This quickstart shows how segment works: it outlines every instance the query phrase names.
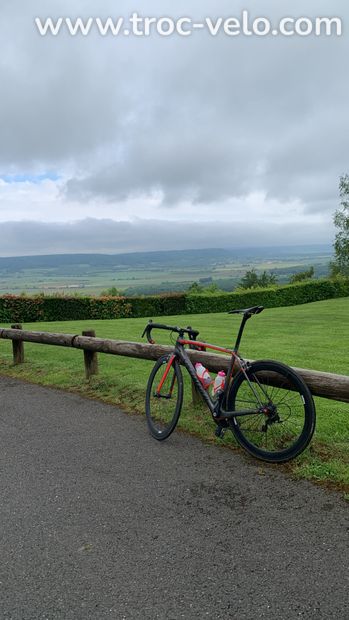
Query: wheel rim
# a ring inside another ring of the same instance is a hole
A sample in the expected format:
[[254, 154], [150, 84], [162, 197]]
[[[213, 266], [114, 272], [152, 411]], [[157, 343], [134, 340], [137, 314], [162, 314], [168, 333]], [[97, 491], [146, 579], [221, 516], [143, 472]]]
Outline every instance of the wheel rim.
[[234, 422], [235, 432], [248, 445], [262, 453], [277, 454], [291, 452], [299, 442], [305, 432], [306, 421], [305, 410], [306, 403], [301, 389], [287, 372], [273, 371], [267, 380], [265, 371], [254, 371], [248, 375], [252, 384], [252, 388], [244, 377], [236, 391], [233, 406], [236, 410], [251, 408], [255, 408], [258, 414], [244, 417], [235, 417]]
[[172, 365], [164, 382], [162, 383], [167, 361], [164, 361], [162, 365], [157, 369], [150, 387], [148, 397], [148, 419], [154, 431], [160, 435], [165, 433], [170, 428], [177, 413], [177, 407], [179, 399], [179, 387], [177, 374], [174, 365]]

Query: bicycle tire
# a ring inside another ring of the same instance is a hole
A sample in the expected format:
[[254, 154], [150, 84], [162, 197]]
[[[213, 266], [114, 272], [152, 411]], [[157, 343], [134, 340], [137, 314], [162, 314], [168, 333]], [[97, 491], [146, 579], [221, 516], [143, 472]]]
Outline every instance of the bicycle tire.
[[[157, 390], [154, 390], [154, 384], [158, 385], [164, 373], [165, 367], [170, 358], [170, 355], [165, 355], [158, 360], [153, 368], [148, 381], [146, 395], [146, 416], [149, 432], [156, 440], [161, 441], [167, 439], [176, 427], [181, 411], [183, 400], [183, 379], [181, 370], [177, 359], [174, 360], [171, 367], [163, 387], [163, 394], [157, 394]], [[165, 393], [174, 381], [172, 388], [173, 397]]]
[[[259, 360], [247, 366], [246, 372], [258, 396], [255, 395], [244, 373], [241, 370], [232, 382], [228, 396], [228, 410], [232, 411], [257, 406], [261, 411], [253, 416], [238, 416], [229, 420], [229, 425], [238, 443], [249, 453], [258, 459], [273, 463], [281, 463], [286, 462], [296, 457], [305, 450], [311, 440], [315, 429], [316, 417], [314, 402], [309, 389], [301, 377], [292, 369], [284, 364], [270, 360]], [[264, 374], [264, 384], [257, 381], [263, 377], [263, 373], [272, 373], [267, 382]], [[278, 387], [276, 380], [280, 381], [280, 376], [284, 382]], [[294, 438], [290, 437], [293, 428]], [[291, 422], [292, 409], [294, 414]]]

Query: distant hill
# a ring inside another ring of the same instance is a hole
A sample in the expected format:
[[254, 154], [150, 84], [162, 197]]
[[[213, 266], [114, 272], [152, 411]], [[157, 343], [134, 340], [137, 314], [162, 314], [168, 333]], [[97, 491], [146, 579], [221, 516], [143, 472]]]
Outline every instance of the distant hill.
[[285, 246], [269, 248], [263, 247], [240, 248], [230, 249], [214, 248], [195, 250], [188, 250], [145, 252], [114, 254], [62, 254], [14, 257], [0, 257], [0, 271], [8, 273], [15, 273], [24, 269], [54, 269], [71, 266], [83, 266], [95, 268], [114, 268], [119, 269], [126, 268], [144, 268], [173, 266], [182, 267], [212, 265], [212, 263], [225, 263], [232, 260], [258, 258], [269, 260], [286, 257], [293, 258], [308, 256], [330, 255], [333, 251], [330, 245], [315, 245], [313, 246]]
[[315, 277], [321, 277], [327, 274], [332, 251], [331, 246], [316, 246], [307, 247], [239, 248], [214, 248], [194, 250], [163, 251], [114, 254], [64, 254], [0, 258], [0, 295], [9, 293], [18, 294], [58, 293], [99, 295], [112, 287], [126, 295], [154, 294], [187, 290], [194, 281], [205, 286], [213, 284], [224, 290], [230, 291], [235, 288], [247, 270], [253, 268], [260, 272], [264, 270], [271, 271], [277, 276], [279, 284], [287, 282], [291, 274], [315, 266]]

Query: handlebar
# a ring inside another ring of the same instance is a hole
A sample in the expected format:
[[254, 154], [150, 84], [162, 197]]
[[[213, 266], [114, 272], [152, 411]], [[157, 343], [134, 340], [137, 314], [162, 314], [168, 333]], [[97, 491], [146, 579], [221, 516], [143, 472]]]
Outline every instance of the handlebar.
[[182, 338], [186, 332], [191, 340], [196, 340], [197, 336], [199, 335], [199, 331], [193, 330], [190, 326], [183, 328], [176, 326], [169, 326], [165, 324], [155, 323], [151, 320], [150, 320], [143, 331], [142, 338], [146, 335], [148, 342], [155, 345], [155, 341], [151, 337], [151, 331], [154, 329], [160, 329], [178, 333]]

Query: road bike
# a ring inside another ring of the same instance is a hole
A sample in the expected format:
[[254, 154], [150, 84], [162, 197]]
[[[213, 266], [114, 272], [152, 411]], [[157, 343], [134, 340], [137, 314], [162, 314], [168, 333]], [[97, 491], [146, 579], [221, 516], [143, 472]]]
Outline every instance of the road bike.
[[[223, 439], [226, 430], [230, 429], [240, 445], [256, 458], [269, 462], [280, 463], [288, 461], [298, 456], [308, 445], [314, 433], [316, 418], [315, 408], [311, 392], [303, 380], [293, 369], [282, 363], [273, 360], [245, 361], [239, 353], [239, 347], [247, 320], [263, 311], [262, 305], [245, 309], [233, 310], [228, 314], [243, 314], [234, 349], [230, 349], [196, 340], [200, 333], [189, 326], [184, 328], [157, 323], [149, 321], [144, 330], [142, 337], [146, 336], [149, 343], [156, 344], [151, 335], [153, 329], [167, 330], [177, 335], [173, 351], [158, 359], [149, 377], [146, 394], [146, 415], [149, 431], [154, 438], [161, 441], [169, 437], [177, 425], [182, 410], [184, 386], [181, 365], [186, 368], [197, 391], [208, 408], [216, 425], [215, 435]], [[200, 353], [208, 349], [230, 355], [224, 387], [215, 397], [202, 385], [192, 361], [200, 361]]]

